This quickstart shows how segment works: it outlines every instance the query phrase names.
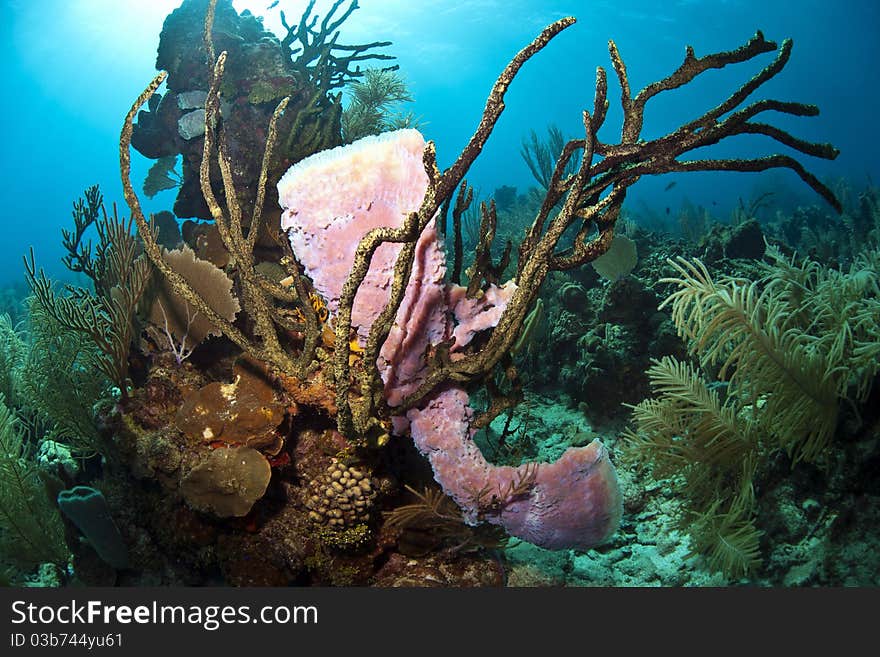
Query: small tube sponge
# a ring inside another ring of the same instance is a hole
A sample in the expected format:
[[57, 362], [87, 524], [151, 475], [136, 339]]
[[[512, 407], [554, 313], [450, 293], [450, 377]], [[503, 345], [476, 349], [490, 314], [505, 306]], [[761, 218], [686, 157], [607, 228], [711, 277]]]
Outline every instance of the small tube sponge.
[[73, 523], [88, 540], [101, 559], [116, 569], [122, 569], [128, 566], [128, 551], [124, 541], [112, 518], [106, 500], [100, 491], [88, 486], [77, 486], [73, 488], [61, 491], [57, 497], [59, 508]]

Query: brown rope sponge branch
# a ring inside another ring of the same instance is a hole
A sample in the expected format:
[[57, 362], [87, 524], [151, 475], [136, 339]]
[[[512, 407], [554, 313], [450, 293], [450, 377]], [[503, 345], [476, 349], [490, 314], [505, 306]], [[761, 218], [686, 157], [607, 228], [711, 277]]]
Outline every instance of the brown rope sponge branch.
[[[225, 51], [210, 61], [211, 83], [206, 101], [205, 132], [200, 172], [201, 191], [224, 245], [234, 261], [244, 309], [253, 322], [255, 336], [248, 335], [224, 317], [220, 316], [186, 279], [168, 265], [162, 257], [162, 249], [148, 229], [148, 223], [130, 180], [130, 148], [134, 116], [166, 78], [166, 72], [159, 73], [134, 103], [125, 118], [120, 139], [120, 166], [124, 196], [143, 240], [145, 252], [175, 291], [245, 353], [289, 375], [304, 378], [313, 370], [314, 355], [321, 331], [315, 312], [310, 303], [302, 303], [302, 314], [305, 320], [303, 345], [297, 354], [283, 342], [281, 334], [294, 328], [289, 313], [281, 306], [308, 299], [308, 293], [295, 258], [287, 247], [281, 262], [293, 281], [292, 291], [268, 279], [257, 270], [253, 254], [263, 208], [270, 159], [277, 139], [277, 123], [288, 104], [289, 98], [282, 99], [275, 109], [269, 123], [258, 181], [258, 188], [249, 228], [245, 232], [242, 209], [232, 179], [233, 164], [227, 155], [220, 130], [220, 103], [219, 92], [227, 56]], [[212, 161], [219, 164], [227, 208], [220, 207], [209, 178]], [[213, 27], [215, 0], [210, 1], [206, 12], [204, 36], [207, 53], [212, 57], [214, 50], [210, 35]]]
[[[615, 42], [609, 41], [609, 52], [620, 89], [624, 117], [619, 144], [601, 143], [597, 135], [607, 116], [607, 72], [598, 67], [592, 112], [583, 111], [584, 138], [568, 141], [557, 159], [544, 201], [519, 249], [516, 281], [519, 286], [489, 340], [480, 350], [452, 363], [441, 349], [430, 360], [430, 372], [420, 387], [402, 402], [403, 408], [411, 408], [444, 381], [469, 381], [482, 377], [494, 368], [509, 351], [536, 296], [549, 271], [568, 269], [589, 263], [607, 251], [613, 237], [614, 227], [628, 188], [642, 176], [685, 171], [762, 171], [773, 168], [788, 168], [840, 213], [841, 207], [833, 192], [791, 155], [779, 154], [750, 158], [681, 160], [686, 153], [739, 134], [760, 134], [805, 155], [834, 160], [840, 152], [830, 144], [808, 142], [772, 125], [751, 120], [768, 110], [796, 116], [817, 116], [815, 105], [760, 99], [742, 107], [748, 97], [782, 70], [790, 58], [793, 42], [788, 38], [779, 46], [758, 33], [738, 49], [697, 57], [689, 45], [683, 63], [667, 77], [647, 85], [633, 97], [626, 67]], [[650, 98], [688, 84], [705, 71], [746, 62], [774, 50], [777, 57], [713, 108], [662, 137], [651, 140], [641, 140], [645, 109]], [[570, 226], [580, 224], [573, 246], [563, 252], [556, 251], [560, 239]], [[582, 161], [576, 173], [565, 177], [567, 163], [580, 151]], [[497, 119], [497, 115], [485, 113], [480, 127]]]
[[[472, 200], [472, 192], [462, 185], [466, 174], [483, 149], [505, 107], [505, 93], [523, 66], [576, 20], [568, 16], [549, 25], [510, 60], [493, 85], [476, 129], [452, 165], [442, 171], [437, 166], [435, 143], [427, 142], [422, 159], [429, 185], [418, 209], [406, 216], [400, 228], [375, 228], [361, 238], [340, 296], [334, 327], [336, 345], [348, 345], [352, 329], [352, 307], [378, 248], [387, 242], [403, 245], [395, 263], [389, 300], [370, 327], [361, 361], [354, 375], [347, 348], [335, 348], [332, 363], [340, 432], [353, 438], [387, 430], [390, 416], [407, 412], [445, 382], [467, 383], [486, 378], [510, 353], [548, 273], [586, 265], [607, 251], [629, 187], [645, 175], [690, 171], [761, 171], [773, 168], [789, 168], [839, 212], [840, 204], [830, 189], [791, 155], [779, 153], [761, 157], [686, 159], [690, 152], [740, 134], [761, 135], [800, 154], [833, 160], [839, 152], [832, 145], [806, 141], [759, 119], [769, 111], [794, 116], [817, 116], [816, 106], [776, 100], [747, 100], [761, 87], [783, 70], [793, 52], [791, 39], [778, 46], [758, 32], [739, 48], [698, 57], [688, 45], [683, 62], [666, 77], [651, 83], [633, 95], [625, 62], [614, 41], [608, 42], [611, 64], [620, 89], [623, 120], [618, 143], [606, 143], [597, 138], [608, 114], [608, 77], [604, 68], [597, 67], [592, 105], [582, 113], [583, 137], [567, 141], [555, 163], [543, 201], [518, 250], [515, 275], [516, 289], [487, 340], [450, 358], [448, 344], [436, 345], [427, 356], [428, 369], [419, 386], [392, 409], [385, 402], [377, 361], [403, 301], [414, 264], [418, 237], [459, 190], [456, 211]], [[219, 128], [219, 86], [227, 54], [221, 53], [210, 64], [214, 70], [206, 107], [206, 132], [201, 174], [202, 191], [225, 246], [235, 258], [244, 308], [253, 321], [255, 336], [250, 336], [214, 312], [186, 281], [163, 261], [131, 185], [129, 148], [134, 114], [162, 82], [161, 73], [136, 101], [126, 118], [120, 142], [120, 164], [125, 195], [143, 237], [146, 253], [176, 291], [244, 351], [288, 374], [304, 378], [311, 372], [320, 328], [309, 303], [304, 304], [307, 340], [298, 354], [285, 342], [290, 320], [283, 306], [306, 298], [307, 290], [294, 254], [288, 250], [282, 261], [294, 282], [294, 289], [285, 289], [261, 275], [254, 266], [253, 249], [267, 183], [267, 165], [275, 138], [275, 122], [285, 108], [282, 100], [270, 124], [256, 204], [247, 234], [243, 229], [242, 211], [232, 184], [232, 169]], [[685, 86], [706, 71], [743, 63], [774, 51], [775, 58], [715, 106], [657, 139], [641, 138], [648, 103], [654, 96]], [[483, 214], [484, 231], [476, 251], [484, 256], [474, 269], [476, 288], [493, 282], [501, 273], [488, 257], [496, 217], [489, 206]], [[227, 207], [221, 208], [210, 185], [209, 168], [218, 161]], [[213, 1], [206, 17], [206, 51], [212, 53], [209, 35]], [[573, 243], [562, 249], [559, 242], [568, 231], [576, 234]], [[461, 259], [453, 263], [453, 277], [460, 277]], [[579, 159], [577, 169], [571, 173], [572, 157]]]

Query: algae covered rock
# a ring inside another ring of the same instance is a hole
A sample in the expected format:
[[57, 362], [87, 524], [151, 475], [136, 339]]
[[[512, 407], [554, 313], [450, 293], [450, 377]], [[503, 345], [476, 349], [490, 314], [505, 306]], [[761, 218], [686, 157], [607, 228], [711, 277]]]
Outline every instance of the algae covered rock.
[[197, 443], [225, 443], [229, 445], [244, 445], [256, 448], [264, 448], [275, 445], [277, 449], [279, 439], [275, 431], [284, 418], [284, 405], [275, 400], [272, 388], [262, 377], [238, 365], [235, 369], [236, 378], [233, 383], [212, 382], [186, 396], [176, 415], [175, 424], [190, 441]]
[[213, 514], [219, 517], [238, 517], [246, 515], [265, 492], [271, 476], [270, 465], [264, 456], [256, 450], [248, 447], [216, 449], [186, 475], [181, 483], [181, 492], [189, 505], [197, 510]]

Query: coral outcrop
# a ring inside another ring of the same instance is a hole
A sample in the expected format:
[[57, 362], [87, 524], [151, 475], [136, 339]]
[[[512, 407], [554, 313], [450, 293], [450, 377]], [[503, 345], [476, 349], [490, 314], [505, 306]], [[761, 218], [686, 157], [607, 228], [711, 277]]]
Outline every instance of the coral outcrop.
[[[174, 208], [177, 217], [209, 219], [213, 217], [203, 197], [199, 179], [206, 119], [206, 101], [214, 54], [207, 51], [203, 28], [207, 11], [213, 11], [212, 48], [228, 53], [230, 62], [221, 89], [227, 152], [240, 163], [232, 174], [246, 207], [254, 204], [255, 183], [259, 176], [262, 161], [247, 154], [262, 152], [266, 136], [263, 127], [281, 98], [291, 99], [279, 128], [284, 137], [270, 167], [274, 180], [292, 163], [321, 150], [341, 143], [341, 97], [331, 91], [364, 73], [350, 66], [351, 62], [389, 57], [367, 51], [381, 43], [352, 46], [337, 44], [332, 33], [349, 14], [331, 22], [339, 2], [316, 30], [308, 13], [281, 38], [265, 29], [260, 18], [246, 10], [238, 14], [229, 0], [186, 0], [164, 20], [155, 67], [169, 72], [165, 96], [154, 96], [147, 110], [140, 112], [132, 137], [132, 146], [148, 158], [182, 156], [182, 172]], [[220, 186], [220, 171], [212, 167], [212, 179]]]

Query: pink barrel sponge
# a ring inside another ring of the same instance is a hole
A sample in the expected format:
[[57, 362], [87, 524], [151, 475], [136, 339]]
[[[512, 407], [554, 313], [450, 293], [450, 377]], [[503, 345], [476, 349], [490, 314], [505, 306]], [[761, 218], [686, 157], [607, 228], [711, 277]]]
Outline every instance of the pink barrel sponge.
[[[422, 165], [423, 138], [417, 130], [401, 130], [392, 133], [364, 138], [352, 144], [320, 152], [293, 165], [278, 182], [279, 201], [285, 210], [281, 219], [281, 228], [286, 230], [295, 253], [312, 277], [315, 286], [325, 299], [332, 314], [336, 312], [342, 287], [351, 267], [359, 240], [370, 229], [381, 227], [400, 227], [405, 214], [419, 208], [429, 181]], [[378, 248], [365, 281], [358, 293], [353, 309], [352, 322], [361, 331], [366, 332], [387, 300], [393, 276], [393, 268], [401, 245], [386, 243]], [[439, 266], [445, 261], [435, 240], [419, 246], [432, 252], [425, 255]], [[442, 285], [442, 272], [434, 271], [435, 285]]]
[[[509, 534], [549, 549], [585, 549], [607, 541], [617, 529], [622, 513], [622, 501], [615, 472], [605, 447], [597, 439], [584, 447], [570, 448], [555, 462], [523, 465], [517, 467], [492, 465], [486, 461], [472, 437], [471, 423], [473, 412], [469, 406], [467, 392], [458, 388], [447, 388], [436, 395], [422, 408], [409, 411], [412, 436], [418, 448], [429, 459], [436, 479], [446, 494], [452, 497], [464, 512], [466, 521], [472, 524], [482, 520], [503, 526]], [[522, 481], [530, 482], [526, 492], [520, 492]]]
[[[280, 226], [287, 231], [293, 249], [319, 293], [325, 298], [332, 318], [336, 313], [343, 285], [351, 269], [358, 242], [369, 230], [380, 227], [400, 227], [407, 214], [419, 209], [428, 184], [422, 161], [425, 142], [418, 130], [406, 129], [360, 139], [352, 144], [324, 151], [293, 165], [278, 182], [279, 199], [284, 210]], [[453, 352], [466, 346], [478, 331], [494, 326], [516, 287], [512, 282], [502, 287], [491, 286], [481, 300], [464, 300], [464, 288], [445, 285], [446, 263], [445, 252], [436, 230], [435, 221], [430, 222], [418, 239], [412, 274], [395, 322], [381, 350], [378, 364], [385, 386], [385, 398], [392, 407], [417, 388], [426, 366], [425, 355], [427, 347], [454, 338]], [[384, 243], [376, 250], [366, 277], [356, 295], [352, 311], [352, 324], [363, 347], [371, 325], [389, 300], [395, 263], [402, 246], [396, 243]]]
[[[511, 534], [547, 548], [585, 548], [603, 541], [615, 532], [621, 516], [621, 502], [616, 475], [603, 446], [597, 440], [586, 447], [570, 449], [556, 462], [515, 468], [488, 464], [472, 439], [472, 413], [465, 390], [450, 386], [406, 414], [416, 446], [430, 461], [437, 481], [460, 506], [468, 522], [490, 521], [501, 525]], [[279, 199], [284, 210], [280, 226], [287, 231], [293, 249], [319, 293], [326, 299], [332, 320], [337, 311], [342, 288], [352, 266], [357, 243], [369, 230], [379, 227], [399, 227], [408, 213], [418, 210], [429, 183], [421, 161], [425, 143], [419, 131], [408, 129], [365, 138], [349, 145], [318, 153], [292, 166], [278, 183]], [[432, 219], [418, 238], [413, 270], [391, 332], [382, 347], [377, 364], [385, 385], [384, 396], [392, 408], [419, 385], [426, 371], [425, 354], [430, 347], [453, 339], [452, 352], [464, 348], [478, 332], [494, 327], [517, 287], [512, 281], [501, 287], [490, 286], [480, 300], [466, 299], [462, 288], [445, 284], [446, 254]], [[385, 243], [378, 248], [352, 308], [352, 324], [362, 344], [371, 326], [388, 301], [400, 244]], [[528, 477], [526, 490], [516, 486]]]

